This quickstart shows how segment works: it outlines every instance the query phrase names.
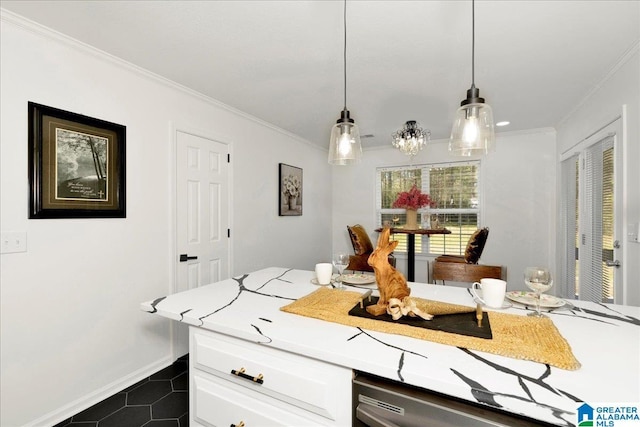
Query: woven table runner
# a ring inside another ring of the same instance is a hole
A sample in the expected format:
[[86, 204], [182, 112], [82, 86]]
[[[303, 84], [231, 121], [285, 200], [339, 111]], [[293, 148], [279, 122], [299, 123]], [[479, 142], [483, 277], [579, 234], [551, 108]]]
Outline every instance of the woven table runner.
[[[347, 313], [361, 300], [361, 293], [325, 288], [320, 288], [310, 294], [288, 305], [281, 307], [281, 311], [374, 331], [402, 335], [448, 345], [500, 355], [517, 359], [528, 360], [546, 364], [568, 370], [577, 370], [581, 365], [573, 354], [569, 345], [549, 318], [535, 318], [495, 312], [485, 312], [490, 318], [493, 339], [485, 339], [376, 320], [352, 316]], [[434, 315], [465, 312], [469, 311], [470, 307], [416, 298], [412, 298], [420, 309]]]

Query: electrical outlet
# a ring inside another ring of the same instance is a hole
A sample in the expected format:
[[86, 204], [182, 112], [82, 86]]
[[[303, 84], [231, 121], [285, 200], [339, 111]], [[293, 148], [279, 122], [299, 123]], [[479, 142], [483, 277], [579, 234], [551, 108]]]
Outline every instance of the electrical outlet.
[[2, 254], [25, 252], [27, 251], [27, 232], [2, 232], [0, 236], [0, 246]]

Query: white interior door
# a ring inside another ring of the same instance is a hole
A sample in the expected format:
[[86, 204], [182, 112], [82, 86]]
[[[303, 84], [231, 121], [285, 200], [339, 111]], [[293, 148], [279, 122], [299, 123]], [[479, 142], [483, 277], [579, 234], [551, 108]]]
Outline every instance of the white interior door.
[[[222, 280], [228, 278], [230, 273], [229, 198], [229, 146], [221, 142], [178, 130], [176, 136], [176, 264], [176, 276], [175, 291], [179, 292]], [[188, 352], [188, 331], [186, 325], [174, 323], [174, 356], [179, 357]]]

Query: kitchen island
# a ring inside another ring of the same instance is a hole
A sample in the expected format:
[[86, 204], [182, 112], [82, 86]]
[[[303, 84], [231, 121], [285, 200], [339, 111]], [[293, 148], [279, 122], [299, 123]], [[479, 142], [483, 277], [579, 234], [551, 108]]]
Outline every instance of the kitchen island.
[[[402, 336], [367, 330], [283, 312], [280, 308], [318, 289], [311, 281], [314, 272], [273, 267], [173, 295], [165, 296], [141, 304], [142, 310], [190, 325], [191, 407], [192, 426], [217, 413], [206, 414], [206, 408], [215, 404], [227, 410], [245, 395], [244, 390], [248, 387], [253, 395], [245, 406], [267, 411], [265, 401], [276, 407], [274, 416], [283, 415], [283, 424], [296, 425], [303, 420], [309, 421], [308, 425], [347, 425], [351, 412], [350, 372], [357, 370], [460, 399], [555, 425], [568, 426], [577, 425], [577, 409], [584, 403], [640, 403], [640, 308], [575, 301], [575, 306], [553, 310], [548, 314], [559, 331], [568, 342], [581, 367], [573, 372], [534, 362], [510, 358]], [[466, 289], [410, 282], [412, 296], [474, 307], [474, 301]], [[270, 377], [257, 373], [238, 365], [229, 370], [225, 364], [238, 355], [242, 360], [237, 363], [250, 366], [253, 360], [264, 359], [267, 371], [272, 368]], [[530, 311], [527, 307], [515, 305], [503, 312], [525, 316]], [[375, 284], [347, 287], [362, 292], [376, 288]], [[509, 284], [509, 290], [525, 288], [517, 284]], [[265, 395], [265, 400], [252, 391], [252, 387]], [[288, 410], [291, 403], [300, 410]]]

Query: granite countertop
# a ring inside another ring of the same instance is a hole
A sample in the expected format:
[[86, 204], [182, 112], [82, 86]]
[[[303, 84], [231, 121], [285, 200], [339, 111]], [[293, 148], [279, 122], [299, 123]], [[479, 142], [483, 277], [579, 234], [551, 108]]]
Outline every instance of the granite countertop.
[[[575, 371], [564, 370], [539, 363], [521, 360], [400, 336], [371, 331], [282, 312], [281, 307], [318, 289], [310, 280], [316, 275], [310, 271], [272, 267], [209, 285], [142, 303], [142, 310], [185, 323], [331, 363], [366, 372], [553, 424], [571, 426], [577, 424], [577, 408], [583, 403], [601, 403], [640, 402], [640, 307], [624, 306], [575, 301], [575, 305], [553, 310], [549, 314], [555, 325], [568, 342], [582, 367]], [[463, 288], [411, 283], [412, 296], [476, 307], [471, 295]], [[526, 316], [528, 308], [517, 304], [501, 312]], [[376, 296], [376, 285], [348, 286], [348, 290], [364, 292], [372, 288]]]

